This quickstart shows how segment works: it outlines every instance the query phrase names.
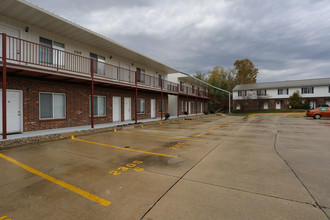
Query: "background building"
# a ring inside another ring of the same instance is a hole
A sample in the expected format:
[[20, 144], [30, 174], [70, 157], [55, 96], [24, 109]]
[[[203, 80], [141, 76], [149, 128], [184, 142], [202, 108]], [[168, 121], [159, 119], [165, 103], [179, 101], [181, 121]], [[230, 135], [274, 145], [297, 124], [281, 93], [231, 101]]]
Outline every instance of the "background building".
[[309, 101], [311, 108], [314, 108], [322, 104], [326, 104], [330, 105], [330, 78], [324, 78], [318, 79], [297, 80], [277, 82], [251, 84], [237, 85], [233, 90], [233, 96], [234, 108], [237, 110], [251, 110], [274, 109], [290, 109], [289, 98], [294, 92], [298, 91], [303, 101]]

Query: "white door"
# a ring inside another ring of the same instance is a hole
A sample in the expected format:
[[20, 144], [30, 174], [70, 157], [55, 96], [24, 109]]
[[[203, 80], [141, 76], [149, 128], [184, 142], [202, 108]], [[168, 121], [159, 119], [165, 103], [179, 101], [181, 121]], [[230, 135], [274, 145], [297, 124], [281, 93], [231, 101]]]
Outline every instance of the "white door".
[[268, 102], [264, 102], [264, 109], [268, 109]]
[[[20, 42], [17, 40], [14, 41], [12, 40], [9, 42], [7, 37], [7, 59], [11, 59], [8, 61], [13, 62], [10, 60], [20, 60]], [[0, 33], [4, 33], [8, 35], [13, 37], [20, 38], [20, 30], [13, 27], [9, 26], [5, 24], [0, 23]], [[2, 35], [0, 35], [0, 52], [2, 53]], [[2, 56], [2, 54], [0, 55]]]
[[124, 99], [124, 120], [127, 121], [131, 120], [131, 99], [132, 98], [126, 97]]
[[[23, 132], [22, 127], [22, 115], [23, 117], [22, 110], [22, 93], [21, 91], [11, 90], [7, 90], [7, 102], [6, 106], [7, 112], [7, 133], [18, 133]], [[3, 129], [2, 128], [2, 90], [0, 90], [0, 133], [2, 134]]]
[[105, 75], [105, 57], [101, 56], [98, 56], [97, 62], [98, 60], [97, 67], [97, 74], [101, 75]]
[[317, 107], [316, 105], [316, 101], [314, 100], [310, 100], [310, 108], [313, 109]]
[[121, 121], [121, 97], [113, 97], [113, 103], [112, 107], [114, 108], [112, 108], [113, 114], [113, 122], [117, 122]]
[[65, 52], [65, 48], [64, 44], [60, 43], [54, 41], [53, 44], [53, 48], [56, 50], [53, 50], [53, 61], [54, 67], [57, 67], [58, 64], [59, 68], [63, 68], [65, 64], [65, 55], [64, 50]]
[[151, 99], [151, 118], [156, 118], [156, 103], [155, 99]]
[[281, 101], [276, 101], [276, 109], [281, 109]]

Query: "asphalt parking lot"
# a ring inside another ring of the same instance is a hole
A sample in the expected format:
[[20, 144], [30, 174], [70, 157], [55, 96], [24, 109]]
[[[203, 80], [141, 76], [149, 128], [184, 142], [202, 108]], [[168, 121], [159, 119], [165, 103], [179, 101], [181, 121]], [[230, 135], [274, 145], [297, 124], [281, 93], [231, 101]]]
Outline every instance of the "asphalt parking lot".
[[131, 126], [119, 128], [115, 131], [82, 136], [74, 136], [69, 139], [21, 147], [0, 152], [0, 219], [147, 219], [276, 219], [330, 219], [330, 119], [315, 120], [303, 117], [303, 114], [280, 114], [276, 115], [256, 115], [252, 117], [238, 116], [205, 116], [189, 120], [176, 120], [169, 123], [156, 123], [137, 127]]

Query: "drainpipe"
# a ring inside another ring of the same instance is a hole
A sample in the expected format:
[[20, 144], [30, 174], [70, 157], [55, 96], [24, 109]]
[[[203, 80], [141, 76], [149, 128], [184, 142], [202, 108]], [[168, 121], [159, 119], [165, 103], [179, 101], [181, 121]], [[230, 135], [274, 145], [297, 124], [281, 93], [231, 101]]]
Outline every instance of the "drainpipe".
[[195, 106], [195, 110], [197, 116], [197, 108], [198, 110], [197, 103], [197, 95], [198, 91], [196, 89], [196, 95]]
[[187, 103], [187, 116], [189, 116], [189, 105], [188, 92], [188, 87], [186, 87], [187, 91], [186, 89]]
[[135, 124], [137, 124], [137, 97], [138, 93], [137, 86], [137, 72], [135, 72]]
[[163, 79], [161, 79], [161, 119], [163, 119]]
[[179, 84], [177, 87], [177, 118], [179, 118], [180, 110], [180, 100], [179, 97], [180, 99], [179, 92]]
[[2, 137], [3, 139], [7, 139], [7, 115], [6, 108], [7, 98], [6, 94], [7, 94], [6, 90], [7, 78], [6, 55], [6, 34], [2, 34], [2, 55], [3, 65], [2, 84]]
[[94, 126], [94, 60], [92, 57], [91, 62], [91, 127], [93, 130]]

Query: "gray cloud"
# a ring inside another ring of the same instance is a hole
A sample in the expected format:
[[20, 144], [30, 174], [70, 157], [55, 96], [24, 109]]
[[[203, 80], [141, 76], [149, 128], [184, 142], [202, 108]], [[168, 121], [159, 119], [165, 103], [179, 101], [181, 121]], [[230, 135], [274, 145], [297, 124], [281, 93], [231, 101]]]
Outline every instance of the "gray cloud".
[[33, 3], [81, 25], [106, 36], [137, 51], [187, 73], [193, 73], [198, 70], [204, 72], [218, 65], [228, 68], [238, 59], [250, 58], [260, 71], [257, 81], [277, 81], [281, 80], [323, 77], [329, 77], [330, 61], [330, 5], [327, 1], [303, 0], [209, 0], [204, 1], [190, 0], [175, 1], [171, 0], [153, 1], [149, 0], [105, 1], [91, 1], [81, 0], [67, 1], [61, 0], [55, 1], [29, 0]]

